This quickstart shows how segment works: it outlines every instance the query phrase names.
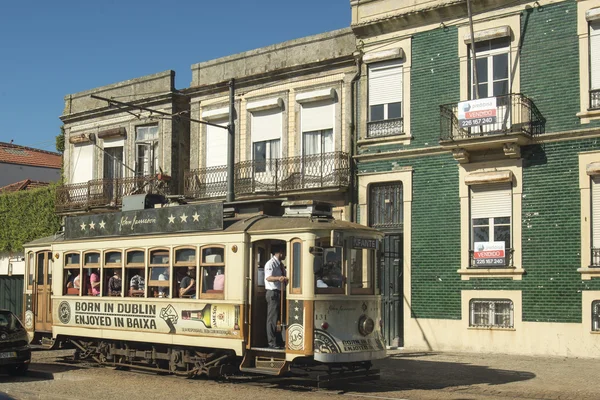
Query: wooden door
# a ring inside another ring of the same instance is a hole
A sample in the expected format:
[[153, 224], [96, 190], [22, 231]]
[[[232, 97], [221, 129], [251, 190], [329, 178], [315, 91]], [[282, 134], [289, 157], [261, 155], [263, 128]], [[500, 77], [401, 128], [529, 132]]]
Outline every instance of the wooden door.
[[36, 331], [51, 331], [52, 325], [52, 309], [51, 294], [52, 272], [52, 253], [47, 251], [43, 251], [36, 254], [34, 291], [35, 297], [35, 315]]

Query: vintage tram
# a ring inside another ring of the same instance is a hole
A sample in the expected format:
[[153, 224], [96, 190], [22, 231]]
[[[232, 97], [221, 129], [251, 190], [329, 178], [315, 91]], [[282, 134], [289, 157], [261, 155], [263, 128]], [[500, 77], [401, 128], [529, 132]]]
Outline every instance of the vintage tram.
[[[359, 224], [333, 219], [329, 205], [306, 201], [301, 202], [245, 204], [224, 208], [222, 203], [192, 204], [67, 217], [63, 234], [27, 243], [25, 247], [27, 275], [25, 282], [25, 325], [31, 338], [46, 344], [70, 342], [76, 347], [76, 356], [112, 366], [178, 374], [220, 376], [233, 366], [244, 371], [275, 375], [284, 374], [294, 363], [312, 363], [359, 371], [368, 371], [372, 360], [385, 357], [378, 282], [380, 232]], [[280, 318], [284, 349], [272, 349], [267, 347], [264, 267], [275, 247], [284, 248], [286, 255], [284, 263], [289, 281], [285, 287]]]

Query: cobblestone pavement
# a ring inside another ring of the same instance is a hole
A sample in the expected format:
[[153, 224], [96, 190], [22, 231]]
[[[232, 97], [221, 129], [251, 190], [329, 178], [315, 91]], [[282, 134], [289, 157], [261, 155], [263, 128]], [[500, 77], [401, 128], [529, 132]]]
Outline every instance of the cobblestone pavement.
[[[381, 380], [373, 382], [352, 382], [335, 389], [325, 390], [285, 380], [237, 376], [225, 381], [194, 379], [117, 370], [86, 363], [76, 364], [69, 361], [72, 350], [34, 351], [31, 370], [39, 373], [20, 378], [0, 375], [0, 399], [4, 399], [2, 393], [16, 399], [125, 399], [130, 400], [145, 399], [239, 399], [256, 398], [261, 400], [280, 399], [340, 398], [344, 400], [357, 399], [450, 399], [454, 400], [473, 399], [570, 399], [593, 400], [600, 399], [600, 389], [595, 386], [599, 369], [597, 359], [556, 358], [456, 353], [411, 353], [400, 351], [390, 352], [388, 359], [376, 362], [376, 367], [381, 369]], [[54, 379], [42, 378], [44, 372], [53, 374]]]

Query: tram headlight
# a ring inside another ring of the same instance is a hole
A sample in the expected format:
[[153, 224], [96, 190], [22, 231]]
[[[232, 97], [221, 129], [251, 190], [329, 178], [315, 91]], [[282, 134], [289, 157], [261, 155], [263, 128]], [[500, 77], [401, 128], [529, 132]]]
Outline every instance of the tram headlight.
[[364, 336], [366, 336], [370, 334], [374, 331], [375, 325], [373, 319], [365, 315], [362, 315], [359, 320], [358, 325], [359, 333]]

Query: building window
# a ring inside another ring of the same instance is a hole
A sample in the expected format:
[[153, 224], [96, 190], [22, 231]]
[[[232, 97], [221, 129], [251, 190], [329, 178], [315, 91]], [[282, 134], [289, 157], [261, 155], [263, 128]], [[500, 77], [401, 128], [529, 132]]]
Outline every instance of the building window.
[[590, 83], [590, 109], [600, 109], [600, 20], [597, 20], [589, 22], [589, 46]]
[[491, 328], [514, 328], [514, 310], [513, 301], [506, 299], [472, 299], [469, 304], [470, 316], [469, 327]]
[[147, 176], [154, 175], [158, 169], [158, 125], [152, 125], [150, 126], [142, 126], [136, 127], [136, 175], [141, 176]]
[[369, 226], [379, 229], [385, 228], [388, 229], [401, 229], [403, 224], [403, 206], [402, 183], [397, 182], [393, 183], [388, 183], [372, 185], [369, 191]]
[[470, 187], [471, 239], [470, 259], [471, 259], [470, 267], [480, 267], [484, 268], [499, 267], [512, 267], [512, 243], [511, 239], [512, 201], [512, 183], [498, 183], [491, 184], [474, 185]]
[[592, 331], [600, 331], [600, 300], [596, 300], [592, 302]]
[[591, 222], [592, 229], [591, 260], [590, 267], [600, 267], [600, 176], [593, 176], [591, 179]]
[[275, 139], [273, 140], [269, 140], [257, 142], [253, 142], [253, 158], [256, 173], [273, 172], [275, 171], [275, 160], [280, 158], [280, 139]]
[[[475, 43], [475, 50], [477, 62], [477, 75], [479, 82], [479, 98], [499, 96], [505, 95], [509, 93], [509, 79], [510, 75], [509, 70], [510, 42], [509, 36]], [[476, 98], [474, 71], [472, 65], [470, 45], [469, 46], [469, 66], [471, 94], [472, 99]]]
[[403, 132], [402, 120], [403, 116], [402, 109], [402, 96], [403, 72], [401, 60], [393, 60], [370, 64], [368, 68], [368, 94], [369, 120], [367, 134], [368, 137], [378, 137], [399, 134]]
[[[205, 151], [206, 157], [205, 167], [214, 167], [225, 166], [227, 163], [227, 154], [228, 134], [227, 130], [216, 126], [206, 125], [206, 134]], [[228, 123], [227, 119], [223, 119], [210, 122], [215, 124], [226, 127]]]

